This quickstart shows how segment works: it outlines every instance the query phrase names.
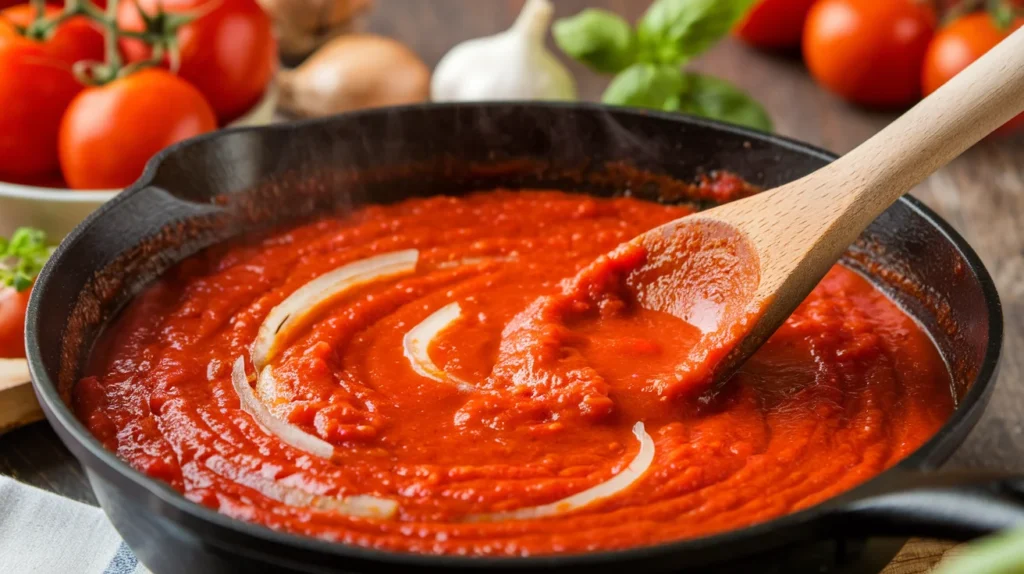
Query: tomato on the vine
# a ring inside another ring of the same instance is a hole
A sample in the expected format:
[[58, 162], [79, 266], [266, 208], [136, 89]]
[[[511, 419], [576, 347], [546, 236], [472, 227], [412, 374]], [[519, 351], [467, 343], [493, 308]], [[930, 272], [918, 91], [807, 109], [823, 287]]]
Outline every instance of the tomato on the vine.
[[[104, 57], [104, 38], [100, 29], [85, 17], [75, 17], [61, 23], [49, 38], [44, 42], [49, 52], [69, 64], [84, 60], [102, 61]], [[23, 4], [0, 11], [0, 19], [23, 28], [30, 26], [36, 18], [35, 6]], [[60, 15], [61, 8], [47, 5], [44, 14], [47, 18], [54, 18]], [[0, 36], [17, 34], [13, 27], [0, 26]]]
[[[13, 6], [21, 5], [26, 3], [26, 0], [0, 0], [0, 9], [4, 9]], [[63, 7], [65, 2], [62, 0], [47, 0], [46, 4], [49, 6], [59, 7], [57, 8]], [[93, 4], [100, 8], [106, 8], [106, 0], [93, 0]]]
[[26, 353], [24, 343], [25, 316], [31, 289], [19, 292], [12, 288], [0, 287], [0, 358], [24, 358]]
[[[99, 32], [86, 21], [76, 18], [61, 24], [49, 40], [38, 41], [22, 36], [15, 27], [30, 24], [34, 14], [27, 12], [28, 6], [17, 6], [0, 12], [0, 126], [0, 179], [12, 181], [27, 181], [47, 176], [58, 170], [57, 138], [61, 117], [69, 103], [83, 87], [71, 73], [71, 63], [82, 59], [101, 60], [103, 56], [103, 40]], [[54, 13], [57, 8], [48, 8], [48, 13]]]
[[805, 27], [803, 41], [804, 58], [811, 73], [820, 84], [837, 94], [855, 103], [871, 106], [890, 107], [909, 105], [921, 96], [921, 71], [926, 50], [935, 30], [937, 19], [933, 9], [926, 3], [913, 0], [819, 0], [811, 9]]
[[735, 30], [736, 35], [746, 42], [754, 46], [770, 49], [779, 49], [796, 48], [800, 46], [805, 22], [808, 14], [815, 0], [759, 0], [750, 10]]
[[[277, 50], [270, 20], [255, 0], [139, 0], [137, 8], [134, 2], [121, 2], [118, 13], [118, 23], [124, 30], [141, 31], [146, 27], [138, 10], [140, 6], [148, 15], [156, 14], [161, 7], [167, 13], [197, 13], [200, 17], [178, 29], [177, 36], [180, 52], [180, 66], [178, 74], [198, 88], [210, 103], [222, 125], [242, 116], [260, 100], [272, 78], [277, 66]], [[122, 42], [122, 48], [130, 62], [150, 58], [150, 47], [138, 40], [129, 39]]]
[[[922, 76], [922, 82], [925, 95], [932, 93], [1016, 30], [1024, 26], [1024, 17], [1018, 17], [1008, 28], [1000, 29], [994, 18], [985, 11], [964, 15], [943, 28], [934, 38], [926, 55]], [[1021, 114], [999, 129], [996, 134], [1007, 134], [1019, 128], [1024, 128], [1024, 114]]]
[[126, 187], [140, 176], [145, 165], [152, 156], [164, 148], [179, 141], [216, 129], [216, 118], [210, 106], [196, 88], [181, 78], [165, 70], [155, 68], [140, 71], [115, 80], [105, 85], [87, 88], [70, 103], [60, 127], [59, 146], [60, 162], [65, 179], [72, 188], [103, 189]]

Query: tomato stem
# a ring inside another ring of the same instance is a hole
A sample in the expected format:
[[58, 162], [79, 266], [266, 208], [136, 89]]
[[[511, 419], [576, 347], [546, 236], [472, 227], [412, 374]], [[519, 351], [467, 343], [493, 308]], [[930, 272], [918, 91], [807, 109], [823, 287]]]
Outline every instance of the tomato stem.
[[[119, 4], [119, 0], [107, 0], [104, 39], [105, 37], [105, 60], [111, 71], [115, 76], [119, 75], [122, 67], [122, 61], [119, 46], [120, 29], [117, 23], [117, 12]], [[91, 3], [90, 0], [86, 0], [86, 3]], [[108, 78], [108, 82], [114, 78]]]
[[1003, 31], [1009, 30], [1012, 26], [1015, 19], [1018, 14], [1018, 8], [1009, 0], [988, 0], [988, 4], [987, 8], [997, 28]]
[[[176, 35], [178, 28], [196, 18], [190, 14], [166, 14], [162, 8], [154, 15], [147, 14], [135, 3], [145, 23], [145, 29], [141, 31], [122, 30], [117, 19], [120, 0], [108, 0], [105, 10], [100, 9], [90, 0], [66, 0], [62, 12], [52, 17], [45, 17], [46, 0], [30, 0], [36, 11], [36, 19], [20, 33], [31, 39], [47, 40], [62, 23], [76, 17], [83, 17], [99, 25], [103, 30], [105, 51], [104, 62], [78, 62], [72, 67], [77, 80], [87, 85], [101, 85], [144, 68], [162, 65], [165, 57], [169, 60], [171, 71], [177, 71], [178, 53]], [[124, 37], [144, 42], [151, 47], [151, 54], [148, 59], [125, 64], [120, 53], [119, 42]]]

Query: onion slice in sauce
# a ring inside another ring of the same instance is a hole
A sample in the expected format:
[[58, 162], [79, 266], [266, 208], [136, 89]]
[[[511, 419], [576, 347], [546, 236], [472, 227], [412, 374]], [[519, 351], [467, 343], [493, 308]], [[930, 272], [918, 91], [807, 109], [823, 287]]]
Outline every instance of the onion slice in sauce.
[[276, 436], [288, 445], [322, 458], [330, 460], [334, 455], [334, 446], [318, 437], [305, 432], [299, 428], [273, 416], [264, 404], [258, 399], [249, 383], [245, 370], [244, 357], [239, 357], [233, 366], [231, 377], [234, 388], [239, 398], [242, 410], [249, 414], [268, 432]]
[[440, 269], [445, 269], [457, 267], [465, 265], [477, 265], [487, 263], [498, 262], [502, 263], [514, 261], [515, 257], [503, 256], [490, 257], [484, 256], [482, 257], [468, 257], [439, 263], [435, 266]]
[[473, 386], [447, 374], [433, 362], [429, 355], [429, 347], [434, 338], [461, 316], [461, 307], [456, 301], [437, 310], [406, 333], [403, 339], [403, 350], [413, 369], [419, 375], [442, 383], [453, 384], [463, 391], [473, 391]]
[[596, 501], [610, 497], [627, 488], [644, 475], [653, 461], [655, 450], [654, 441], [645, 430], [643, 422], [637, 422], [632, 429], [640, 444], [639, 452], [625, 469], [610, 479], [586, 490], [571, 496], [548, 504], [509, 511], [471, 515], [465, 518], [469, 522], [492, 522], [536, 519], [558, 515], [584, 507]]
[[[396, 501], [369, 495], [356, 495], [339, 498], [316, 495], [293, 487], [289, 487], [271, 480], [249, 477], [244, 480], [233, 477], [241, 484], [254, 488], [269, 498], [293, 506], [335, 511], [351, 516], [370, 518], [392, 518], [397, 511], [398, 505]], [[242, 409], [251, 416], [268, 432], [290, 446], [328, 460], [333, 459], [335, 450], [333, 445], [273, 416], [263, 403], [256, 397], [245, 373], [244, 357], [239, 357], [234, 364], [231, 376], [233, 385], [239, 397]]]
[[412, 249], [389, 253], [364, 259], [341, 266], [306, 283], [271, 310], [261, 325], [251, 348], [251, 357], [256, 370], [260, 371], [267, 363], [273, 351], [277, 336], [287, 330], [322, 303], [355, 287], [367, 284], [378, 280], [414, 272], [419, 258], [419, 250]]
[[290, 506], [304, 508], [311, 508], [328, 511], [336, 511], [349, 516], [384, 519], [392, 518], [397, 512], [398, 506], [397, 501], [366, 495], [353, 495], [339, 498], [335, 497], [318, 495], [293, 487], [284, 485], [276, 481], [255, 475], [242, 473], [229, 462], [220, 455], [213, 455], [206, 460], [205, 465], [215, 473], [239, 484], [255, 490], [269, 498]]

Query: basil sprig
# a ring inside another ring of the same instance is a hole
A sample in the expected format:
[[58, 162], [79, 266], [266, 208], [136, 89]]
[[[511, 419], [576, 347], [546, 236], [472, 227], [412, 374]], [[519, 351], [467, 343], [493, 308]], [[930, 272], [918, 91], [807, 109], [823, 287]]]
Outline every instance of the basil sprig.
[[616, 74], [601, 98], [606, 103], [689, 113], [767, 131], [772, 130], [772, 124], [763, 107], [742, 90], [721, 79], [684, 72], [682, 68], [689, 60], [707, 50], [729, 33], [756, 0], [656, 0], [634, 26], [612, 12], [598, 9], [587, 9], [570, 18], [557, 20], [553, 28], [554, 38], [563, 52], [598, 72]]
[[0, 237], [0, 287], [12, 287], [19, 292], [30, 288], [41, 269], [52, 253], [55, 248], [48, 246], [46, 234], [38, 229], [26, 228], [18, 228], [9, 239]]

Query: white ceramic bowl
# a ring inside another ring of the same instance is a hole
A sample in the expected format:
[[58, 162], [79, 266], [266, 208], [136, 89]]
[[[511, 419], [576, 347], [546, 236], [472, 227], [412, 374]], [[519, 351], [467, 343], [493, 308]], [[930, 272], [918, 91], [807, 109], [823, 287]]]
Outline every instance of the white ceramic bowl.
[[[37, 187], [0, 182], [0, 236], [8, 236], [18, 227], [29, 226], [38, 228], [46, 232], [49, 238], [54, 241], [61, 239], [86, 217], [105, 202], [113, 197], [122, 190], [95, 190], [79, 191], [68, 189]], [[248, 113], [231, 123], [228, 127], [263, 125], [272, 122], [277, 101], [277, 91], [273, 83], [264, 96]]]

